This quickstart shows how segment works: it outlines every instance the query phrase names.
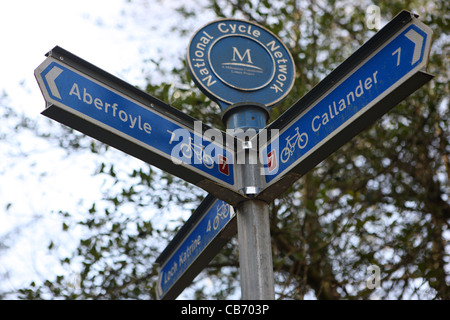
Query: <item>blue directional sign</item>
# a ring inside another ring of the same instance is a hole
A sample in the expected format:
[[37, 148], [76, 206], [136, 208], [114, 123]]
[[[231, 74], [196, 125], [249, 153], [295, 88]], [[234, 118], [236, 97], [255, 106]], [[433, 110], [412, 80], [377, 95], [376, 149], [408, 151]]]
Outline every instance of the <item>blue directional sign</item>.
[[[49, 56], [34, 72], [47, 103], [47, 109], [42, 113], [83, 132], [138, 157], [149, 163], [203, 187], [210, 192], [220, 192], [219, 196], [226, 194], [223, 190], [231, 190], [231, 197], [235, 197], [238, 188], [236, 184], [233, 150], [225, 147], [228, 137], [218, 130], [214, 130], [214, 142], [211, 141], [211, 135], [205, 136], [202, 124], [186, 117], [181, 112], [175, 113], [175, 109], [160, 102], [154, 98], [144, 105], [139, 99], [139, 94], [127, 95], [120, 91], [121, 86], [112, 87], [107, 81], [101, 82], [98, 78], [104, 78], [111, 82], [112, 76], [106, 77], [98, 71], [99, 76], [91, 76], [74, 68], [60, 60]], [[213, 182], [208, 184], [204, 180]], [[224, 187], [219, 189], [217, 185]]]
[[[289, 173], [293, 173], [293, 179], [298, 179], [298, 173], [305, 173], [306, 168], [311, 168], [388, 110], [431, 78], [426, 76], [416, 80], [410, 81], [416, 74], [426, 66], [430, 47], [432, 33], [431, 29], [414, 18], [412, 22], [403, 28], [392, 37], [388, 39], [376, 50], [368, 49], [373, 51], [362, 63], [350, 70], [343, 72], [344, 76], [340, 79], [336, 79], [332, 75], [326, 79], [333, 86], [320, 96], [316, 97], [310, 105], [301, 100], [291, 108], [300, 110], [294, 119], [285, 116], [285, 123], [278, 128], [272, 125], [271, 129], [279, 129], [279, 135], [275, 135], [270, 142], [260, 150], [260, 156], [264, 164], [265, 189]], [[332, 139], [342, 133], [345, 138], [340, 137], [339, 141]]]
[[220, 250], [236, 232], [236, 227], [224, 235], [223, 230], [229, 226], [234, 217], [234, 212], [230, 205], [209, 195], [193, 214], [166, 249], [156, 261], [160, 266], [159, 276], [157, 284], [157, 295], [158, 299], [173, 299], [186, 287]]

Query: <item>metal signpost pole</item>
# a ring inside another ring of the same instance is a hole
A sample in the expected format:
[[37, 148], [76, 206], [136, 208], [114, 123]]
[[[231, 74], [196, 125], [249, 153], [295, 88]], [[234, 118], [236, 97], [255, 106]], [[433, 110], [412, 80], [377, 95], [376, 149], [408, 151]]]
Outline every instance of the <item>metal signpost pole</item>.
[[[240, 202], [236, 207], [239, 250], [240, 276], [242, 300], [274, 300], [274, 284], [269, 215], [269, 206], [267, 202], [250, 198], [258, 193], [261, 185], [261, 166], [257, 157], [256, 146], [244, 141], [240, 147], [238, 144], [238, 155], [237, 164], [240, 168], [244, 187], [244, 193], [251, 199]], [[264, 106], [243, 104], [232, 107], [225, 113], [223, 119], [229, 129], [242, 133], [254, 130], [255, 133], [264, 127], [268, 118], [268, 111]]]
[[260, 200], [248, 200], [241, 203], [237, 208], [238, 239], [239, 243], [239, 256], [242, 299], [247, 300], [274, 300], [274, 280], [271, 244], [268, 203]]

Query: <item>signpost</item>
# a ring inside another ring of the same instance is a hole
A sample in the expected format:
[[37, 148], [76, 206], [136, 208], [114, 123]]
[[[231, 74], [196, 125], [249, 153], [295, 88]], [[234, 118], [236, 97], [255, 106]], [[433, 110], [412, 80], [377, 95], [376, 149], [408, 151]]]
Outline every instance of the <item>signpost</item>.
[[[56, 46], [49, 54], [47, 58], [34, 72], [48, 106], [43, 114], [160, 168], [202, 188], [210, 193], [157, 260], [160, 270], [156, 295], [160, 299], [175, 299], [220, 250], [229, 239], [238, 233], [242, 299], [274, 299], [274, 286], [268, 204], [304, 174], [433, 77], [425, 72], [430, 48], [432, 31], [408, 11], [403, 11], [372, 38], [294, 105], [267, 127], [268, 109], [281, 101], [293, 86], [295, 72], [292, 57], [282, 42], [271, 32], [254, 23], [236, 19], [224, 19], [211, 22], [195, 33], [188, 48], [187, 59], [189, 70], [197, 86], [222, 108], [224, 124], [235, 132], [234, 136], [198, 123], [194, 119], [66, 51]], [[252, 136], [240, 134], [246, 130], [254, 132]], [[236, 220], [232, 209], [231, 204], [236, 209]]]
[[223, 201], [216, 199], [209, 194], [157, 259], [156, 263], [160, 265], [160, 269], [157, 287], [157, 295], [158, 299], [175, 299], [184, 289], [212, 259], [219, 253], [222, 248], [236, 233], [236, 225], [235, 214], [231, 206]]

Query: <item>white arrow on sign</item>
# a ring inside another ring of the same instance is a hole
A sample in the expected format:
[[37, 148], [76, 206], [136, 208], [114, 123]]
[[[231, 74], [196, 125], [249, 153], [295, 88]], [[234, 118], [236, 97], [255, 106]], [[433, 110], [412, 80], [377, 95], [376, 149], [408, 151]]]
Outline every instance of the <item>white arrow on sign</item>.
[[419, 34], [419, 33], [412, 29], [405, 34], [405, 35], [408, 39], [415, 43], [415, 47], [413, 53], [413, 55], [411, 65], [412, 65], [419, 60], [421, 55], [422, 49], [424, 42], [424, 37]]
[[51, 93], [53, 96], [58, 98], [61, 99], [61, 96], [55, 83], [56, 78], [63, 72], [63, 70], [55, 66], [45, 75], [45, 79], [46, 79], [50, 89]]

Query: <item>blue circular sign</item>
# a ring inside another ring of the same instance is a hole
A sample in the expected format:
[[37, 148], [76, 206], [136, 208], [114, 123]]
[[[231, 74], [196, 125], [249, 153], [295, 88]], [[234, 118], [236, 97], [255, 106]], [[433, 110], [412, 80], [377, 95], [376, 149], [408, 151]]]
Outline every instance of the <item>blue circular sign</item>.
[[209, 97], [223, 106], [227, 106], [238, 103], [259, 103], [269, 107], [273, 106], [285, 98], [293, 86], [295, 75], [295, 71], [292, 56], [280, 39], [268, 30], [254, 23], [236, 19], [224, 19], [211, 22], [196, 32], [192, 38], [188, 47], [187, 57], [188, 67], [194, 81], [199, 88]]

